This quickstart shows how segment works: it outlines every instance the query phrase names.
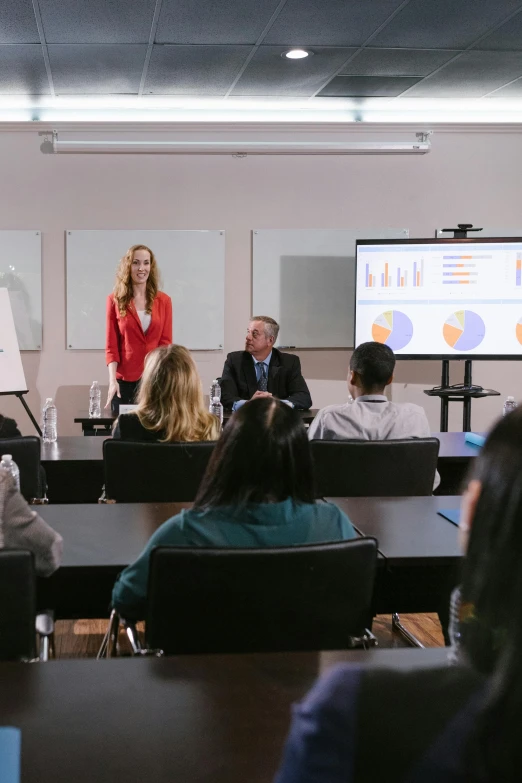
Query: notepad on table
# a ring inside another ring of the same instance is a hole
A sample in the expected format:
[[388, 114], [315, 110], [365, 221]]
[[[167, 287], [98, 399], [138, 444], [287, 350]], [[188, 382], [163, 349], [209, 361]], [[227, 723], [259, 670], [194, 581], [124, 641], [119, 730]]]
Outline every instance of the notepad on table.
[[19, 728], [11, 727], [0, 727], [0, 783], [20, 783], [21, 753], [21, 732]]
[[460, 508], [455, 509], [443, 509], [436, 512], [441, 516], [453, 523], [454, 525], [459, 526], [460, 522]]

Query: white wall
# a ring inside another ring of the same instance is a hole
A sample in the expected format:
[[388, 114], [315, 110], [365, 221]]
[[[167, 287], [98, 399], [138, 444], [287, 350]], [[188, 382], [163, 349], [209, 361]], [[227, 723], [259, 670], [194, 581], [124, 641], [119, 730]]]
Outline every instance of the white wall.
[[[80, 434], [80, 427], [72, 422], [75, 411], [86, 406], [91, 380], [107, 381], [103, 351], [66, 351], [65, 335], [64, 229], [111, 229], [136, 227], [166, 229], [226, 229], [226, 312], [224, 353], [199, 353], [195, 355], [205, 388], [221, 369], [226, 352], [241, 348], [251, 306], [251, 228], [280, 228], [409, 227], [411, 237], [432, 237], [436, 228], [463, 222], [489, 226], [522, 225], [522, 180], [522, 129], [436, 129], [432, 153], [421, 157], [386, 156], [306, 157], [246, 157], [150, 155], [43, 155], [36, 128], [0, 127], [0, 229], [40, 228], [43, 233], [43, 293], [44, 349], [38, 353], [24, 353], [23, 361], [30, 392], [27, 399], [36, 415], [46, 395], [57, 397], [60, 434]], [[344, 400], [348, 351], [301, 351], [304, 375], [308, 379], [315, 407]], [[441, 380], [439, 362], [400, 362], [397, 369], [392, 398], [419, 402], [426, 407], [433, 430], [438, 430], [438, 402], [421, 393]], [[520, 362], [475, 363], [474, 381], [522, 398]], [[475, 430], [485, 429], [501, 411], [502, 397], [474, 401], [472, 424]], [[17, 399], [1, 398], [0, 411], [17, 419], [24, 434], [31, 434], [32, 428]], [[339, 138], [339, 131], [307, 129], [300, 137]], [[411, 134], [380, 127], [378, 138], [411, 138]], [[449, 429], [461, 429], [461, 406], [454, 404]], [[265, 132], [265, 138], [289, 138], [288, 132]], [[451, 381], [461, 381], [462, 366], [454, 365]], [[248, 131], [237, 129], [228, 138], [246, 138]]]

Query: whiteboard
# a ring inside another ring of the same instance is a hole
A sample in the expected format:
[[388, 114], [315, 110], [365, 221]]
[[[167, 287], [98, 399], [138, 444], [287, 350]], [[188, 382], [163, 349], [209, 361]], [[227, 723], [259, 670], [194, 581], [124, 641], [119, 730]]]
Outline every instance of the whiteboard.
[[42, 309], [41, 232], [37, 230], [1, 230], [0, 237], [2, 252], [0, 256], [0, 287], [8, 289], [18, 343], [20, 350], [40, 350], [42, 346]]
[[0, 393], [27, 391], [26, 383], [10, 304], [10, 296], [6, 288], [0, 288]]
[[173, 341], [193, 350], [221, 350], [224, 342], [224, 299], [225, 233], [219, 230], [137, 230], [66, 230], [67, 306], [67, 348], [72, 349], [103, 349], [105, 345], [106, 300], [114, 285], [116, 269], [121, 258], [132, 244], [144, 244], [151, 248], [156, 257], [162, 281], [161, 289], [173, 299]]
[[355, 246], [356, 239], [403, 239], [409, 236], [409, 229], [311, 229], [253, 230], [253, 281], [252, 306], [254, 315], [268, 315], [276, 319], [280, 325], [278, 344], [282, 347], [297, 348], [351, 348], [354, 344]]

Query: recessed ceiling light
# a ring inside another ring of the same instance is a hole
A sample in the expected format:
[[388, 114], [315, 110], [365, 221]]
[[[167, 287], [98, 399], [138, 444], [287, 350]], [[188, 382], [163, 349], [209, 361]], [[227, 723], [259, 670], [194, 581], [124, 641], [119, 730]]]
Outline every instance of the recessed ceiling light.
[[307, 57], [313, 54], [311, 51], [299, 48], [295, 48], [297, 49], [292, 49], [283, 53], [282, 57], [283, 56], [289, 59], [302, 59]]

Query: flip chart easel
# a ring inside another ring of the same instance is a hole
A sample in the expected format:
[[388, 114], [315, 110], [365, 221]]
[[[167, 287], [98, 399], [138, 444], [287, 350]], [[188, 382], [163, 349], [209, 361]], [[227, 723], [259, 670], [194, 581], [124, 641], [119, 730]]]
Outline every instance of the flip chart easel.
[[40, 436], [42, 432], [23, 396], [28, 392], [16, 334], [8, 290], [0, 287], [0, 396], [10, 395], [15, 396], [19, 399]]

